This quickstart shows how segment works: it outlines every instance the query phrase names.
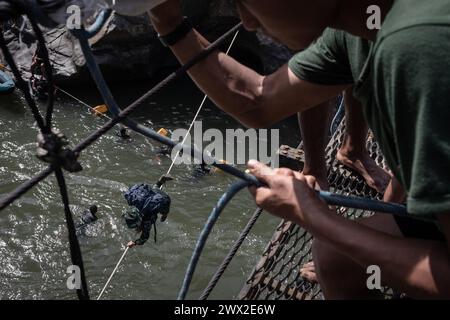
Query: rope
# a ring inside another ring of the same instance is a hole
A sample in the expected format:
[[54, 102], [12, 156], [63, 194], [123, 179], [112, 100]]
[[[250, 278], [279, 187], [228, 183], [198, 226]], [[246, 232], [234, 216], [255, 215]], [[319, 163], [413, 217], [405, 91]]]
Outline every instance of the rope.
[[79, 300], [89, 300], [89, 296], [87, 282], [86, 282], [84, 266], [80, 247], [76, 233], [75, 225], [73, 219], [72, 213], [69, 206], [69, 202], [66, 185], [63, 173], [61, 167], [57, 167], [55, 171], [55, 175], [58, 183], [63, 203], [67, 229], [69, 234], [70, 254], [72, 263], [80, 268], [81, 288], [76, 290]]
[[[86, 107], [91, 111], [95, 111], [95, 109], [91, 106], [64, 90], [56, 86], [54, 86], [57, 90], [63, 93], [69, 97], [70, 97]], [[103, 113], [99, 113], [99, 115], [109, 120], [112, 120], [112, 118]]]
[[[171, 74], [134, 102], [99, 129], [83, 140], [72, 150], [76, 153], [79, 153], [88, 147], [118, 123], [124, 120], [128, 116], [142, 103], [154, 94], [158, 92], [170, 82], [179, 78], [185, 74], [191, 67], [208, 56], [218, 48], [225, 39], [241, 27], [241, 22], [196, 56], [190, 61]], [[49, 167], [28, 181], [24, 183], [8, 194], [0, 199], [0, 212], [27, 192], [53, 172], [55, 168]], [[171, 140], [161, 136], [154, 131], [149, 132], [138, 126], [135, 131], [171, 147], [175, 147], [176, 143]], [[232, 167], [230, 168], [224, 164], [217, 163], [216, 166], [224, 171], [234, 175], [242, 179], [257, 181], [250, 176]], [[15, 66], [14, 62], [7, 47], [2, 45], [6, 42], [1, 41], [3, 37], [0, 32], [0, 43], [1, 47], [4, 52], [5, 57], [10, 56], [11, 58], [8, 64]], [[28, 90], [24, 90], [25, 97], [30, 97], [32, 106], [35, 102], [29, 95]]]
[[[188, 130], [181, 143], [181, 145], [184, 145], [189, 134], [205, 103], [208, 97], [209, 96], [205, 95], [191, 123]], [[110, 281], [116, 272], [116, 271], [124, 257], [129, 247], [127, 247], [127, 249], [122, 256], [116, 266], [108, 280], [99, 297], [97, 300], [99, 300], [104, 291], [107, 287]], [[227, 56], [228, 55], [239, 33], [239, 30], [237, 30], [226, 52]], [[175, 163], [175, 162], [181, 151], [180, 149], [175, 156], [166, 174], [167, 175], [169, 175]], [[161, 184], [160, 189], [164, 188], [163, 187], [163, 184]]]
[[204, 247], [211, 232], [214, 226], [223, 210], [233, 197], [243, 189], [249, 186], [251, 184], [245, 181], [238, 181], [233, 183], [220, 199], [212, 211], [200, 234], [199, 238], [194, 249], [191, 259], [187, 268], [183, 282], [180, 290], [178, 294], [177, 300], [185, 300], [190, 285], [197, 265]]
[[[97, 23], [89, 30], [73, 30], [74, 34], [78, 37], [90, 71], [100, 90], [105, 102], [111, 101], [115, 117], [78, 144], [72, 151], [77, 155], [96, 141], [103, 135], [120, 122], [129, 123], [131, 129], [135, 131], [171, 147], [179, 145], [173, 141], [162, 136], [155, 132], [132, 121], [126, 119], [142, 102], [161, 89], [171, 81], [182, 76], [193, 66], [214, 52], [225, 39], [240, 28], [242, 23], [236, 26], [179, 69], [170, 75], [124, 110], [120, 112], [96, 64], [89, 46], [87, 39], [100, 29], [101, 25]], [[80, 299], [89, 299], [79, 244], [74, 232], [73, 220], [69, 205], [67, 191], [61, 167], [61, 158], [56, 161], [46, 169], [16, 189], [0, 200], [0, 211], [54, 171], [59, 185], [66, 216], [66, 221], [69, 232], [69, 238], [72, 261], [82, 269], [82, 289], [76, 291]], [[242, 180], [232, 185], [221, 198], [211, 214], [201, 233], [186, 273], [178, 298], [184, 299], [189, 288], [197, 264], [208, 237], [221, 212], [231, 199], [241, 190], [250, 185], [262, 186], [256, 178], [228, 165], [214, 162], [213, 165]], [[0, 33], [0, 44], [8, 64], [10, 64], [15, 75], [42, 133], [51, 133], [51, 121], [53, 110], [53, 89], [49, 93], [50, 100], [47, 108], [45, 123], [24, 82], [7, 47], [3, 34]], [[330, 204], [402, 215], [406, 214], [406, 210], [403, 206], [364, 199], [340, 196], [320, 191], [319, 196]], [[48, 80], [52, 81], [51, 67], [41, 31], [33, 20], [32, 25], [44, 54], [44, 59]], [[203, 154], [194, 147], [188, 147], [196, 157], [215, 160]], [[100, 14], [101, 19], [105, 20], [106, 14]]]
[[[10, 66], [13, 72], [37, 123], [44, 140], [46, 135], [52, 134], [51, 122], [53, 114], [54, 98], [53, 81], [50, 61], [42, 32], [28, 9], [24, 7], [23, 9], [27, 15], [35, 33], [45, 66], [45, 74], [50, 84], [48, 94], [49, 95], [45, 120], [42, 117], [33, 98], [32, 98], [27, 86], [21, 75], [19, 70], [8, 48], [2, 32], [0, 32], [0, 44], [6, 60]], [[70, 209], [68, 193], [62, 169], [63, 161], [68, 159], [62, 159], [60, 153], [61, 149], [55, 149], [62, 147], [58, 144], [53, 144], [48, 151], [52, 158], [50, 167], [39, 175], [38, 178], [43, 178], [49, 175], [51, 171], [54, 171], [58, 184], [64, 208], [65, 218], [69, 236], [69, 243], [71, 259], [72, 263], [80, 268], [81, 288], [76, 290], [79, 300], [89, 300], [89, 296], [87, 284], [85, 277], [84, 266], [81, 251], [77, 237], [72, 214]], [[25, 188], [17, 189], [14, 196], [17, 197], [24, 193]], [[37, 184], [36, 176], [32, 181]], [[26, 185], [27, 189], [31, 184]]]
[[254, 226], [264, 210], [257, 208], [253, 215], [240, 235], [221, 264], [216, 272], [213, 276], [205, 289], [199, 298], [199, 300], [206, 300], [217, 284], [220, 279], [235, 256], [237, 252]]
[[159, 142], [173, 148], [179, 146], [184, 150], [190, 150], [193, 155], [199, 159], [206, 159], [214, 166], [234, 176], [252, 183], [256, 185], [261, 185], [259, 181], [253, 176], [247, 174], [229, 165], [221, 163], [198, 150], [193, 146], [183, 146], [159, 134], [153, 130], [139, 124], [132, 120], [127, 118], [136, 108], [150, 96], [164, 87], [171, 81], [178, 78], [183, 75], [194, 65], [205, 58], [217, 49], [227, 38], [235, 33], [243, 24], [239, 23], [218, 39], [206, 48], [189, 62], [162, 81], [127, 108], [121, 111], [112, 95], [111, 91], [105, 81], [93, 55], [86, 37], [86, 33], [82, 30], [73, 30], [74, 35], [79, 39], [80, 45], [86, 60], [86, 63], [106, 104], [110, 107], [112, 112], [116, 117], [86, 139], [73, 150], [76, 152], [80, 152], [94, 142], [116, 124], [122, 122], [132, 130]]
[[[184, 145], [202, 109], [207, 100], [208, 96], [205, 94], [203, 99], [191, 123], [187, 131], [187, 132], [182, 141], [181, 144]], [[173, 167], [181, 152], [181, 150], [178, 150], [174, 158], [173, 159], [171, 164], [166, 174], [167, 175], [169, 175]], [[230, 52], [239, 33], [239, 30], [237, 30], [226, 52], [227, 56]], [[161, 187], [162, 189], [162, 184]]]
[[[205, 58], [217, 48], [226, 37], [240, 28], [241, 23], [233, 28], [202, 52], [158, 84], [137, 100], [92, 134], [77, 145], [73, 151], [79, 153], [88, 147], [118, 123], [123, 121], [143, 102], [151, 96], [159, 91], [171, 81], [180, 77], [186, 73], [193, 65]], [[54, 169], [49, 167], [44, 171], [40, 173], [35, 177], [26, 182], [4, 197], [0, 201], [0, 211], [12, 203], [51, 173]], [[234, 176], [256, 185], [261, 185], [256, 178], [228, 165], [215, 162], [214, 166]], [[178, 145], [171, 140], [164, 137], [153, 131], [138, 125], [133, 125], [133, 130], [170, 147], [174, 147]], [[4, 42], [2, 35], [0, 33], [0, 43], [5, 52], [5, 58], [10, 55]], [[184, 146], [186, 148], [193, 149], [195, 156], [204, 156], [197, 150]], [[374, 209], [369, 205], [362, 209], [370, 210]], [[9, 64], [15, 65], [11, 57]], [[26, 97], [29, 96], [26, 89], [24, 93]], [[323, 200], [329, 201], [326, 194]], [[390, 210], [383, 213], [393, 213]], [[346, 205], [337, 204], [348, 207], [348, 201]], [[31, 103], [33, 106], [34, 102], [32, 99]], [[205, 155], [205, 158], [212, 159]], [[84, 41], [80, 41], [82, 45]], [[398, 212], [398, 210], [393, 211]]]
[[[138, 106], [151, 96], [158, 92], [170, 82], [184, 75], [190, 68], [216, 50], [225, 39], [240, 28], [242, 24], [242, 22], [233, 28], [195, 57], [176, 71], [171, 74], [141, 97], [105, 124], [100, 128], [78, 144], [73, 150], [77, 155], [81, 152], [95, 142], [117, 124], [124, 121]], [[52, 172], [55, 169], [50, 167], [44, 171], [15, 189], [0, 200], [0, 211], [20, 197], [25, 192], [29, 190]], [[189, 146], [181, 146], [194, 152], [192, 153], [199, 158], [203, 157], [208, 160], [212, 160], [214, 166], [234, 176], [257, 186], [261, 186], [261, 184], [256, 178], [229, 165], [216, 162], [212, 158]], [[129, 121], [127, 123], [132, 125], [131, 129], [172, 148], [178, 146], [175, 142], [167, 138], [160, 135], [154, 131]], [[333, 198], [334, 204], [352, 208], [352, 199], [341, 196]], [[382, 208], [387, 210], [378, 212], [382, 213], [399, 214], [403, 214], [407, 211], [403, 208], [395, 207], [393, 211], [391, 206], [386, 207], [383, 202]], [[5, 59], [8, 55], [11, 58], [7, 62], [16, 69], [14, 63], [6, 45], [3, 37], [0, 33], [0, 45], [4, 51]], [[319, 193], [320, 195], [327, 203], [330, 199], [330, 194]], [[375, 210], [372, 202], [362, 209], [369, 210]], [[83, 50], [88, 63], [92, 54]], [[28, 90], [24, 90], [24, 95], [31, 98], [31, 105], [35, 105], [29, 94]], [[360, 208], [366, 199], [359, 199], [358, 208]], [[335, 203], [340, 199], [346, 200], [345, 204], [341, 203]], [[80, 35], [80, 44], [84, 44], [82, 35]], [[90, 69], [95, 79], [96, 74], [95, 70]], [[374, 202], [379, 204], [382, 202]]]
[[0, 211], [4, 210], [7, 207], [20, 198], [35, 186], [39, 183], [45, 179], [51, 174], [55, 171], [53, 166], [49, 166], [38, 174], [27, 181], [20, 185], [14, 190], [5, 196], [0, 199]]
[[121, 263], [129, 249], [129, 248], [127, 245], [126, 248], [118, 262], [115, 267], [113, 271], [108, 279], [101, 292], [97, 298], [97, 300], [100, 300], [104, 292], [108, 286], [113, 277]]
[[41, 59], [42, 59], [44, 63], [45, 79], [49, 82], [48, 91], [47, 108], [45, 118], [45, 126], [41, 128], [42, 133], [51, 133], [51, 127], [52, 118], [54, 107], [54, 101], [53, 78], [53, 74], [48, 51], [45, 43], [45, 39], [41, 30], [27, 8], [24, 8], [24, 10], [27, 14], [32, 27], [38, 41], [38, 48], [42, 55]]
[[18, 68], [7, 46], [6, 41], [3, 35], [3, 32], [0, 32], [0, 48], [2, 49], [5, 60], [10, 67], [16, 79], [16, 84], [23, 93], [26, 101], [30, 108], [34, 118], [39, 128], [45, 128], [45, 123], [43, 118], [37, 106], [28, 89], [28, 85], [21, 76]]

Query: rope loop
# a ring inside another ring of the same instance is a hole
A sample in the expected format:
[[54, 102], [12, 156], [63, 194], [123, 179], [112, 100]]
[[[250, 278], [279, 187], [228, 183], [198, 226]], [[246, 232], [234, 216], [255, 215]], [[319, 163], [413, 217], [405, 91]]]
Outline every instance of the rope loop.
[[81, 165], [77, 160], [79, 155], [71, 150], [72, 149], [65, 147], [69, 144], [65, 135], [59, 131], [54, 129], [48, 134], [39, 133], [37, 137], [38, 143], [37, 153], [37, 157], [42, 161], [58, 166], [60, 166], [69, 172], [74, 173], [82, 171], [83, 169]]

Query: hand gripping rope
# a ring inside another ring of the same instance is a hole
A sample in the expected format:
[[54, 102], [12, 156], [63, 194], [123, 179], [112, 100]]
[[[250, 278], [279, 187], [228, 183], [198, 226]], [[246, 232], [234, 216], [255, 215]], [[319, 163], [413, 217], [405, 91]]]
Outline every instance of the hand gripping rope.
[[[242, 180], [232, 184], [213, 209], [201, 233], [189, 264], [182, 287], [178, 295], [178, 299], [185, 299], [197, 264], [210, 233], [224, 208], [239, 191], [251, 185], [259, 187], [263, 185], [253, 176], [245, 173], [229, 165], [219, 162], [200, 151], [194, 146], [179, 144], [159, 134], [153, 130], [135, 122], [127, 118], [141, 103], [160, 90], [170, 82], [182, 76], [193, 66], [207, 57], [213, 52], [229, 37], [241, 27], [241, 22], [205, 49], [190, 61], [174, 72], [129, 106], [123, 110], [119, 108], [108, 87], [93, 56], [87, 40], [97, 34], [111, 15], [112, 11], [108, 9], [101, 12], [93, 26], [87, 29], [72, 30], [73, 34], [78, 38], [89, 69], [101, 93], [105, 103], [109, 106], [115, 116], [72, 149], [64, 148], [65, 142], [62, 136], [51, 128], [51, 119], [53, 108], [53, 102], [49, 102], [45, 121], [42, 117], [28, 90], [25, 82], [21, 77], [20, 73], [7, 47], [2, 34], [0, 36], [0, 45], [7, 61], [11, 67], [18, 82], [19, 88], [22, 90], [44, 138], [40, 146], [44, 148], [43, 156], [53, 155], [47, 160], [51, 162], [48, 168], [20, 186], [0, 200], [0, 211], [15, 201], [54, 171], [61, 191], [69, 233], [72, 261], [82, 269], [82, 289], [77, 291], [80, 299], [89, 299], [82, 263], [81, 254], [73, 225], [73, 219], [69, 208], [68, 199], [62, 168], [67, 170], [72, 169], [71, 165], [62, 165], [68, 161], [73, 165], [74, 171], [81, 169], [75, 160], [81, 152], [95, 142], [117, 124], [121, 122], [136, 132], [172, 148], [177, 147], [191, 153], [194, 158], [207, 160], [214, 166]], [[334, 205], [398, 215], [407, 215], [406, 207], [396, 204], [386, 203], [369, 199], [344, 196], [320, 191], [317, 195], [330, 205]], [[34, 19], [33, 12], [24, 7], [20, 11], [27, 14], [30, 20], [44, 54], [44, 59], [47, 70], [51, 68], [42, 34]], [[217, 282], [224, 270], [223, 268], [215, 276], [202, 297], [207, 296]], [[50, 143], [44, 139], [46, 135], [55, 140]], [[47, 76], [52, 79], [51, 71], [47, 71]], [[236, 243], [235, 250], [242, 243], [243, 239], [240, 243]], [[242, 234], [248, 233], [251, 225]], [[49, 144], [57, 147], [45, 148]], [[255, 222], [260, 213], [253, 218]], [[229, 257], [235, 254], [231, 251]]]

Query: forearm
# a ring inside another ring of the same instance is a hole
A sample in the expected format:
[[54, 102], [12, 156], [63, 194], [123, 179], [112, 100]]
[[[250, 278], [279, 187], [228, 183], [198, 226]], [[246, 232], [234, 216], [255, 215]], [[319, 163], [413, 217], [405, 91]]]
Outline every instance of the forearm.
[[[339, 94], [346, 86], [326, 86], [310, 83], [300, 79], [290, 71], [287, 64], [274, 73], [268, 76], [263, 76], [236, 61], [222, 52], [216, 51], [207, 58], [197, 64], [189, 70], [189, 75], [217, 106], [234, 117], [246, 126], [265, 128], [289, 116], [320, 104]], [[193, 30], [170, 48], [183, 65], [204, 50], [210, 44], [198, 31]], [[178, 17], [162, 24], [155, 19], [152, 20], [157, 31], [161, 34], [169, 34], [182, 19]]]
[[332, 213], [326, 209], [317, 211], [308, 228], [315, 237], [327, 243], [336, 250], [354, 261], [364, 269], [371, 265], [378, 265], [381, 270], [381, 279], [383, 284], [402, 291], [412, 298], [450, 298], [450, 261], [449, 252], [446, 245], [437, 242], [393, 237]]
[[[217, 106], [237, 119], [247, 126], [255, 126], [254, 120], [255, 116], [254, 112], [260, 108], [261, 89], [264, 79], [264, 77], [234, 60], [234, 59], [219, 51], [216, 51], [207, 58], [197, 64], [189, 70], [189, 74], [199, 87], [214, 101]], [[182, 64], [187, 62], [206, 48], [210, 43], [201, 35], [194, 30], [171, 48], [173, 52]]]

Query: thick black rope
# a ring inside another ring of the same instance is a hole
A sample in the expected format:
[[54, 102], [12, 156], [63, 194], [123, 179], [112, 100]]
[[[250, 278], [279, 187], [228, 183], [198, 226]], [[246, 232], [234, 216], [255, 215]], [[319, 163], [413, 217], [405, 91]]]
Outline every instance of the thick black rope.
[[53, 173], [54, 167], [50, 165], [44, 170], [24, 183], [20, 185], [13, 191], [4, 197], [0, 198], [0, 211], [2, 211], [29, 191], [35, 186], [46, 178]]
[[199, 298], [199, 300], [206, 300], [214, 289], [238, 251], [248, 235], [252, 229], [263, 212], [263, 209], [257, 208], [253, 215], [250, 219], [243, 231], [241, 233], [239, 237], [235, 242], [233, 246], [211, 279]]
[[[77, 145], [73, 150], [74, 152], [78, 154], [92, 144], [116, 125], [121, 122], [135, 110], [140, 104], [153, 95], [158, 92], [170, 82], [179, 78], [182, 76], [193, 66], [204, 59], [220, 47], [221, 44], [239, 28], [241, 27], [241, 23], [232, 29], [217, 40], [198, 55], [191, 60], [176, 71], [171, 74], [128, 107], [125, 109], [117, 116], [108, 122]], [[54, 171], [54, 168], [49, 167], [28, 181], [24, 183], [8, 194], [0, 199], [0, 211], [1, 211], [18, 199]], [[18, 71], [14, 61], [5, 43], [5, 47], [2, 46], [5, 56], [9, 54], [11, 59], [7, 61], [10, 66]], [[32, 105], [35, 103], [28, 92]], [[0, 33], [0, 45], [1, 43], [2, 36]], [[28, 96], [24, 93], [26, 98]]]
[[42, 59], [44, 63], [45, 79], [48, 83], [48, 94], [46, 114], [45, 121], [45, 132], [47, 133], [51, 132], [51, 125], [54, 108], [54, 98], [55, 91], [54, 86], [52, 66], [51, 65], [49, 55], [47, 48], [45, 44], [46, 42], [41, 30], [34, 19], [30, 16], [28, 16], [33, 29], [37, 39], [38, 51], [43, 56], [37, 57]]
[[27, 82], [23, 79], [17, 66], [10, 52], [3, 34], [3, 31], [0, 27], [0, 47], [2, 50], [5, 60], [10, 67], [16, 79], [16, 84], [23, 93], [26, 101], [30, 108], [34, 118], [39, 128], [45, 128], [45, 124], [44, 119], [41, 114], [37, 106], [28, 89], [29, 89]]
[[[153, 95], [157, 93], [168, 84], [186, 74], [188, 70], [198, 63], [203, 60], [220, 47], [225, 40], [236, 32], [242, 25], [242, 23], [235, 26], [196, 56], [184, 65], [168, 76], [154, 87], [121, 112], [115, 117], [100, 128], [76, 146], [73, 150], [74, 152], [79, 153], [88, 147], [120, 122], [122, 122], [146, 100]], [[78, 33], [78, 30], [74, 31]]]
[[[25, 96], [31, 110], [42, 134], [49, 134], [52, 132], [51, 127], [51, 122], [53, 114], [54, 96], [52, 69], [50, 62], [43, 35], [39, 27], [30, 14], [28, 17], [32, 25], [36, 35], [41, 54], [40, 58], [44, 61], [46, 77], [49, 82], [49, 93], [45, 123], [30, 92], [28, 86], [22, 77], [8, 48], [2, 32], [0, 32], [0, 45], [7, 61], [13, 72], [21, 90]], [[78, 239], [76, 235], [75, 226], [69, 204], [69, 198], [63, 172], [61, 168], [61, 162], [58, 160], [40, 174], [29, 181], [26, 186], [16, 190], [15, 196], [19, 197], [26, 192], [29, 188], [48, 176], [53, 170], [57, 179], [64, 208], [66, 223], [69, 235], [69, 241], [71, 260], [74, 265], [78, 266], [80, 270], [81, 288], [77, 290], [77, 294], [80, 300], [89, 300], [88, 288], [85, 277], [84, 266]], [[27, 8], [22, 8], [27, 12]]]
[[[42, 32], [33, 16], [33, 12], [26, 6], [20, 5], [20, 9], [28, 17], [37, 41], [37, 48], [41, 55], [39, 58], [43, 60], [45, 73], [44, 75], [47, 82], [49, 83], [48, 88], [48, 95], [45, 122], [43, 122], [43, 118], [38, 109], [34, 100], [31, 96], [30, 91], [26, 89], [28, 97], [26, 95], [25, 97], [32, 110], [34, 116], [42, 133], [46, 133], [47, 134], [51, 132], [51, 125], [54, 106], [54, 97], [53, 74], [49, 56], [44, 37]], [[25, 93], [25, 86], [28, 87], [27, 83], [23, 79], [20, 72], [14, 62], [11, 54], [6, 50], [9, 54], [5, 58], [10, 65], [15, 67], [12, 70], [21, 90]], [[2, 36], [2, 49], [5, 53], [3, 46], [7, 47], [3, 35]]]
[[76, 230], [71, 210], [70, 210], [68, 194], [64, 176], [63, 172], [60, 166], [55, 169], [55, 174], [59, 187], [63, 204], [64, 204], [64, 209], [66, 224], [68, 230], [68, 234], [70, 249], [71, 260], [73, 264], [79, 267], [80, 271], [81, 284], [81, 288], [76, 290], [79, 300], [89, 300], [89, 296], [87, 282], [85, 276], [85, 271], [80, 247], [76, 233]]

